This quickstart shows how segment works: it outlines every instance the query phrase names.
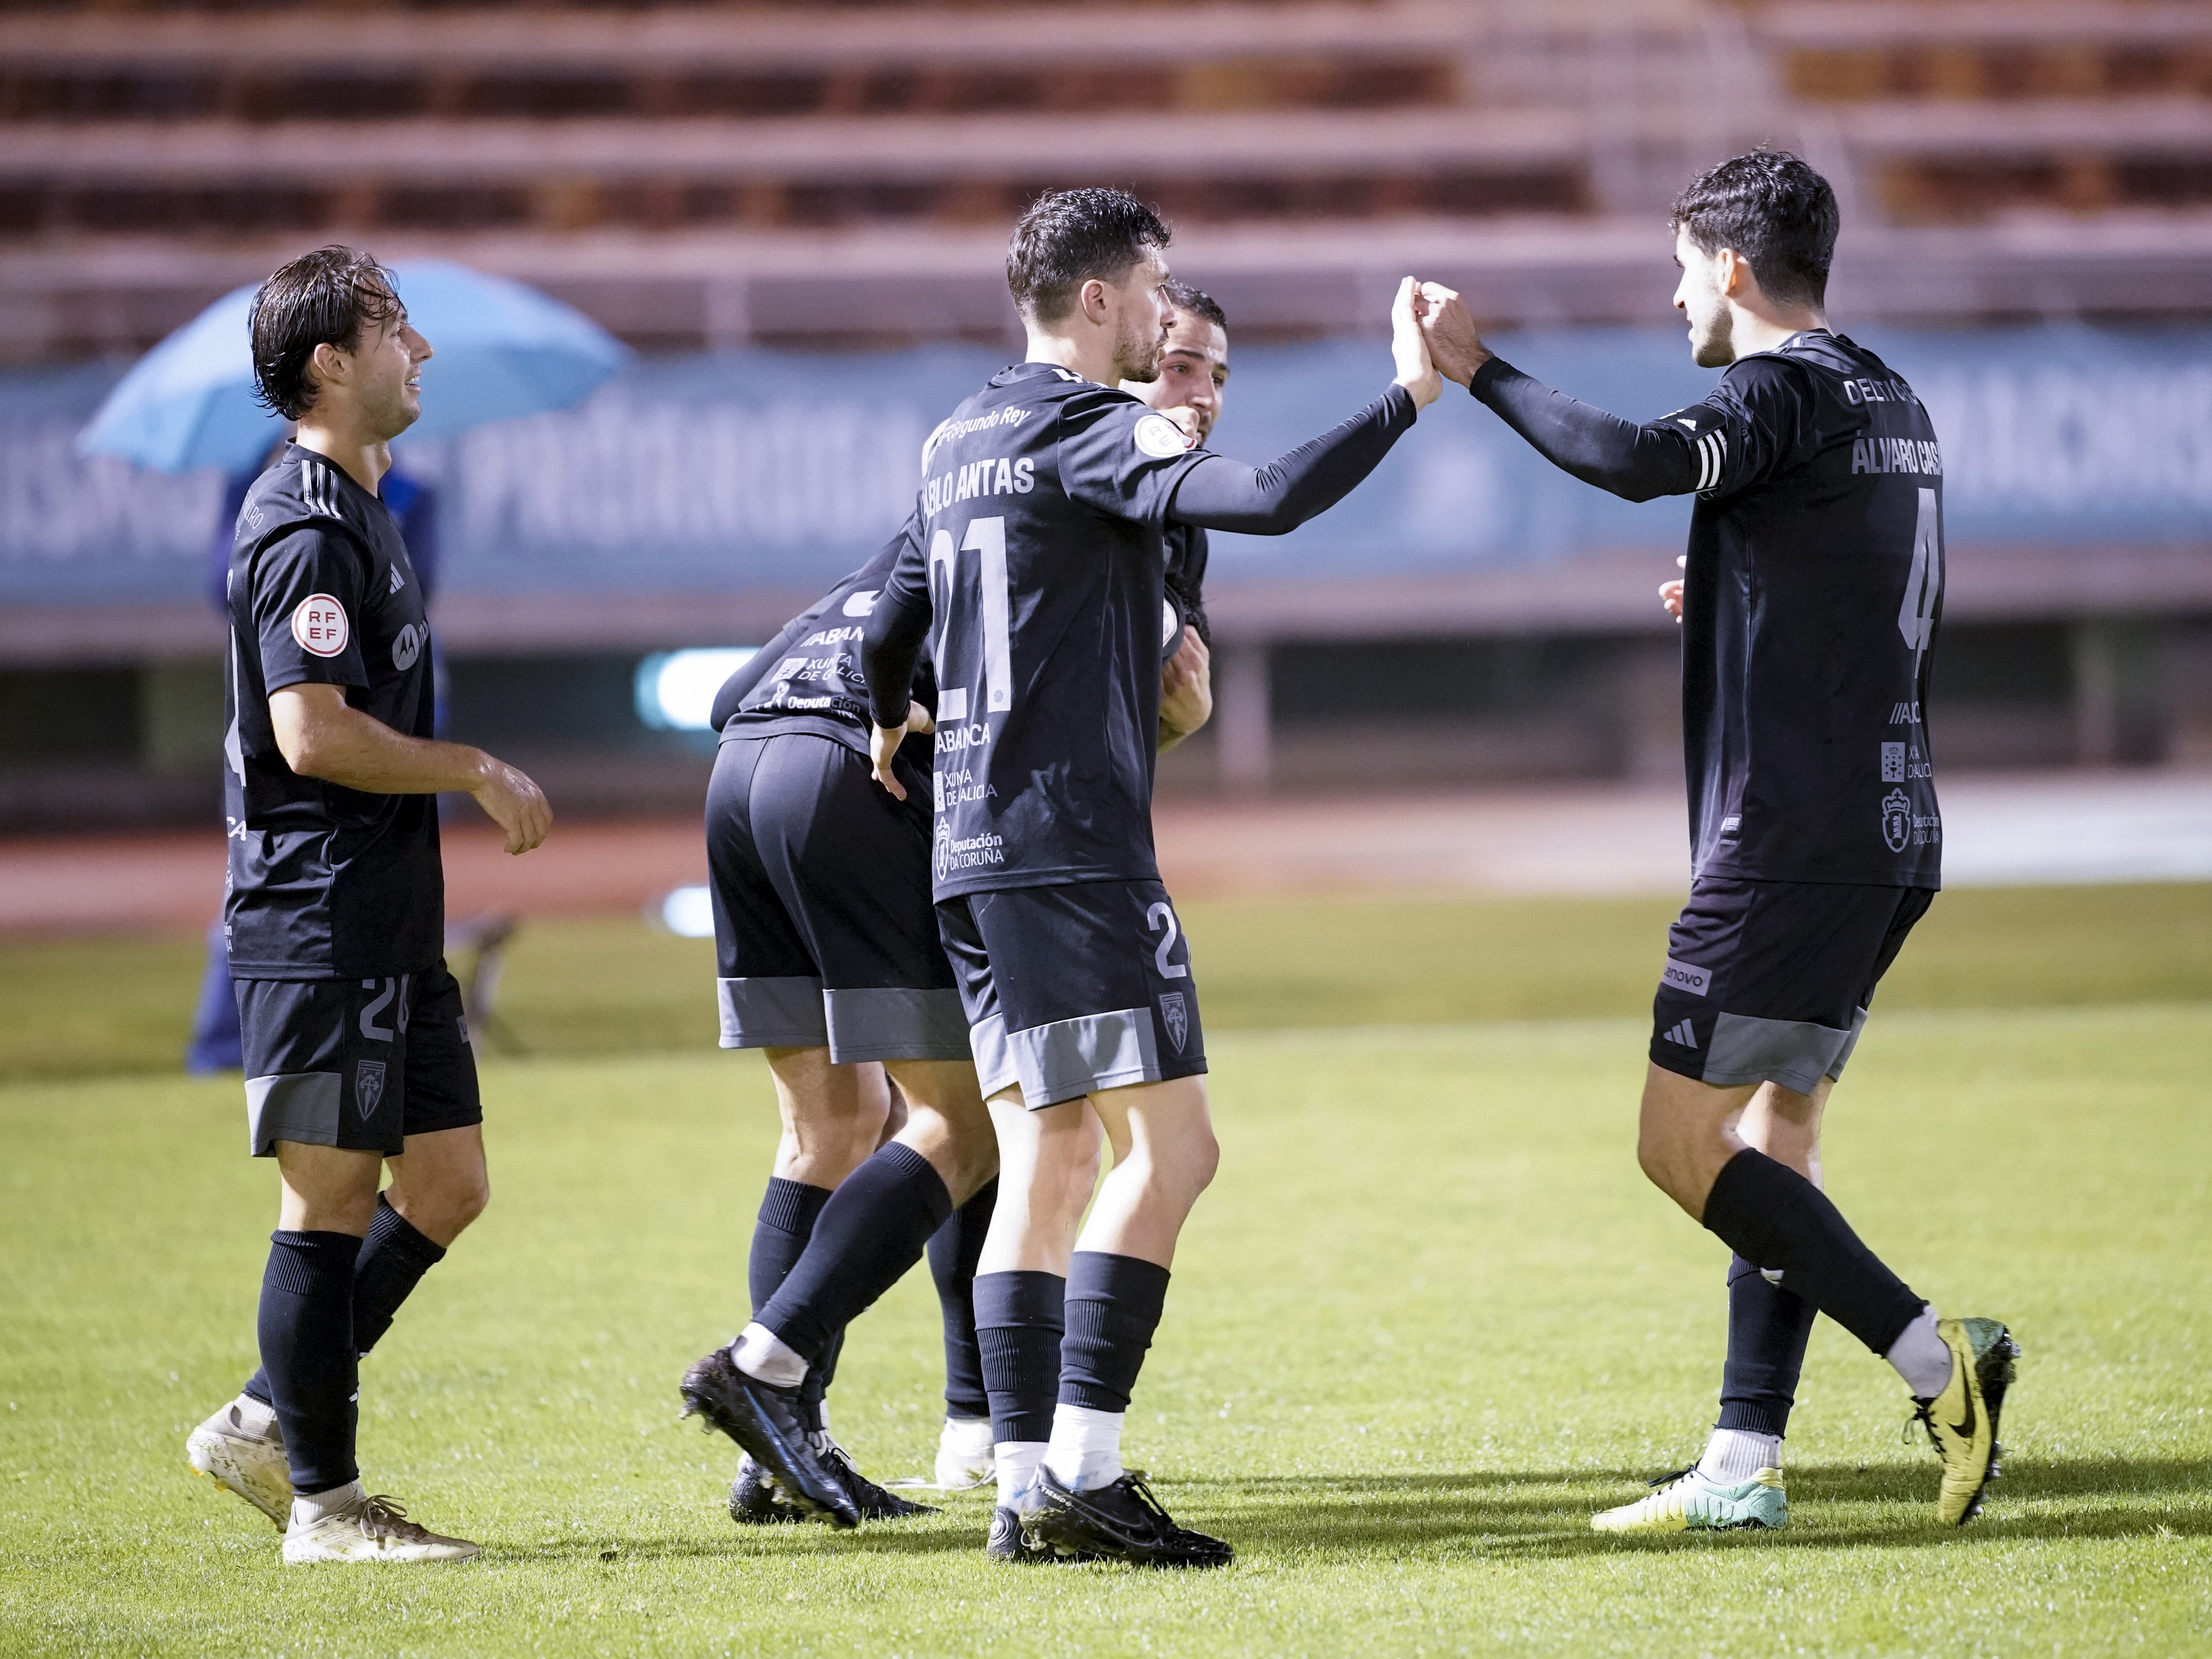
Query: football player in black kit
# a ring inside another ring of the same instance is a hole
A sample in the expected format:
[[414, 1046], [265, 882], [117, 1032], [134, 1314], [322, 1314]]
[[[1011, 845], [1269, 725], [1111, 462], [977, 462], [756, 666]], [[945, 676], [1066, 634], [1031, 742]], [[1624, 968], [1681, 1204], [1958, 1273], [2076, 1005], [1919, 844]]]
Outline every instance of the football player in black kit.
[[[1231, 1559], [1228, 1545], [1176, 1526], [1119, 1455], [1122, 1414], [1162, 1311], [1176, 1234], [1218, 1159], [1206, 1108], [1203, 1036], [1188, 949], [1153, 860], [1151, 817], [1168, 524], [1282, 534], [1329, 507], [1371, 471], [1437, 391], [1406, 280], [1393, 311], [1396, 379], [1376, 400], [1324, 435], [1260, 470], [1189, 447], [1184, 430], [1119, 387], [1155, 376], [1168, 321], [1165, 225], [1126, 191], [1086, 189], [1048, 193], [1017, 224], [1007, 258], [1009, 286], [1029, 332], [1028, 360], [997, 374], [939, 426], [927, 453], [915, 535], [867, 619], [866, 650], [877, 777], [893, 795], [907, 793], [895, 761], [910, 724], [902, 690], [926, 641], [936, 670], [934, 893], [999, 1142], [1000, 1192], [973, 1292], [1001, 1488], [988, 1553], [1004, 1561], [1100, 1557], [1163, 1565], [1214, 1565]], [[1101, 1133], [1116, 1159], [1085, 1223]]]
[[353, 249], [331, 246], [284, 265], [262, 286], [249, 313], [252, 360], [262, 400], [300, 425], [295, 437], [254, 483], [240, 509], [230, 572], [225, 787], [228, 855], [225, 922], [243, 1037], [251, 1153], [275, 1158], [282, 1191], [257, 1323], [262, 1370], [187, 1440], [190, 1462], [283, 1526], [286, 1562], [465, 1560], [477, 1546], [429, 1532], [362, 1486], [355, 1457], [359, 1359], [387, 1328], [402, 1301], [487, 1201], [478, 1086], [457, 985], [442, 961], [443, 894], [436, 793], [466, 792], [501, 825], [511, 854], [537, 847], [550, 828], [550, 809], [529, 778], [477, 749], [432, 739], [435, 703], [421, 584], [377, 486], [390, 465], [389, 441], [416, 420], [428, 343], [410, 326], [387, 272]]
[[1861, 1242], [1822, 1189], [1819, 1133], [1825, 1103], [1861, 1032], [1875, 987], [1940, 885], [1941, 828], [1924, 714], [1942, 588], [1942, 460], [1936, 433], [1910, 386], [1872, 353], [1826, 326], [1824, 295], [1839, 216], [1827, 182], [1795, 155], [1763, 149], [1718, 165], [1685, 189], [1672, 210], [1682, 311], [1696, 362], [1726, 371], [1710, 397], [1661, 419], [1634, 425], [1550, 390], [1487, 352], [1457, 295], [1425, 288], [1424, 321], [1435, 362], [1559, 467], [1629, 500], [1695, 494], [1683, 583], [1665, 591], [1683, 623], [1685, 729], [1694, 876], [1657, 991], [1638, 1152], [1648, 1177], [1731, 1248], [1729, 1340], [1718, 1423], [1698, 1465], [1658, 1481], [1649, 1497], [1594, 1517], [1600, 1531], [1657, 1532], [1785, 1524], [1780, 1446], [1814, 1312], [1825, 1312], [1897, 1369], [1942, 1464], [1937, 1515], [1948, 1525], [1972, 1519], [1996, 1465], [1998, 1419], [2019, 1348], [1994, 1319], [1941, 1319]]
[[[1163, 290], [1171, 310], [1157, 378], [1148, 382], [1124, 381], [1123, 388], [1184, 428], [1194, 449], [1206, 446], [1223, 410], [1229, 375], [1226, 314], [1211, 295], [1171, 277]], [[1206, 532], [1194, 525], [1171, 523], [1165, 526], [1167, 612], [1164, 619], [1170, 647], [1162, 690], [1159, 751], [1165, 752], [1205, 725], [1212, 711], [1210, 670], [1211, 632], [1203, 604], [1203, 583], [1208, 556]]]
[[[787, 1342], [809, 1361], [797, 1376], [801, 1428], [831, 1486], [786, 1489], [750, 1455], [730, 1490], [729, 1513], [741, 1523], [796, 1521], [818, 1512], [844, 1525], [927, 1512], [865, 1479], [828, 1431], [824, 1397], [848, 1324], [909, 1269], [938, 1233], [952, 1230], [949, 1260], [935, 1263], [948, 1326], [947, 1438], [959, 1451], [963, 1424], [988, 1425], [966, 1295], [989, 1209], [997, 1152], [976, 1080], [957, 991], [936, 930], [927, 886], [927, 713], [936, 695], [926, 665], [908, 688], [921, 732], [898, 764], [916, 791], [896, 800], [872, 783], [867, 691], [860, 674], [860, 626], [908, 539], [907, 530], [789, 624], [721, 687], [710, 717], [720, 733], [706, 812], [723, 1047], [763, 1048], [776, 1087], [785, 1131], [754, 1235], [748, 1270], [752, 1319], [738, 1345]], [[686, 1373], [686, 1401], [715, 1426], [736, 1357], [719, 1348]], [[897, 1083], [905, 1119], [895, 1126], [886, 1073]]]
[[[841, 1349], [843, 1323], [873, 1301], [927, 1248], [945, 1318], [948, 1401], [934, 1474], [941, 1487], [971, 1486], [994, 1474], [990, 1423], [972, 1314], [972, 1280], [995, 1197], [996, 1139], [975, 1090], [967, 1028], [929, 903], [930, 796], [918, 771], [902, 800], [874, 788], [866, 777], [867, 696], [859, 662], [860, 629], [912, 527], [790, 623], [720, 688], [709, 720], [722, 736], [707, 810], [725, 1047], [765, 1049], [786, 1127], [750, 1256], [753, 1322], [732, 1350], [708, 1355], [684, 1379], [692, 1407], [717, 1422], [732, 1370], [751, 1349], [773, 1376], [775, 1343], [811, 1355], [799, 1391], [810, 1445], [844, 1488], [854, 1518], [888, 1519], [922, 1511], [860, 1476], [827, 1430], [823, 1399]], [[1158, 746], [1163, 751], [1203, 726], [1211, 710], [1203, 614], [1204, 531], [1176, 525], [1169, 561]], [[1127, 388], [1175, 416], [1194, 445], [1211, 433], [1226, 377], [1225, 318], [1208, 295], [1170, 283], [1171, 317], [1159, 380]], [[810, 1511], [748, 1454], [731, 1492], [729, 1511], [742, 1524], [805, 1519]], [[886, 1068], [902, 1086], [958, 1096], [958, 1109], [931, 1124], [908, 1117], [890, 1149], [876, 1150], [887, 1115]], [[920, 750], [937, 697], [929, 664], [919, 664], [908, 693], [916, 709], [907, 750]]]

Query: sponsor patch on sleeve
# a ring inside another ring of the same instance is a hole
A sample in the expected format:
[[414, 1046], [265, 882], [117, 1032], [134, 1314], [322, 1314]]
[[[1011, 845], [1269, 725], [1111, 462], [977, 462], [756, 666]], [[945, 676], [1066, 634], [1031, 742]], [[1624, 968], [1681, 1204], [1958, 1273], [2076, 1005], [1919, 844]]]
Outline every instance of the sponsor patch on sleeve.
[[1145, 416], [1135, 425], [1133, 434], [1135, 444], [1143, 453], [1159, 459], [1168, 459], [1184, 454], [1190, 447], [1188, 437], [1176, 423], [1164, 416], [1155, 413]]
[[336, 657], [344, 650], [349, 637], [349, 621], [341, 604], [331, 596], [318, 593], [305, 598], [294, 611], [290, 627], [296, 643], [307, 653], [323, 658]]

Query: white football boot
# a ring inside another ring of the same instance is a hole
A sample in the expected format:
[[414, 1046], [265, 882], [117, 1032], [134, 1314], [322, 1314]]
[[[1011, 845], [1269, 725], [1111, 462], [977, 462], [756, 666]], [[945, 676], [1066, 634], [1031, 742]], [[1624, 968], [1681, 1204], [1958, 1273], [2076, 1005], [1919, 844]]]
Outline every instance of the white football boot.
[[1788, 1524], [1788, 1509], [1783, 1474], [1778, 1468], [1763, 1468], [1742, 1483], [1726, 1484], [1711, 1480], [1695, 1466], [1651, 1481], [1654, 1491], [1643, 1499], [1601, 1512], [1591, 1518], [1592, 1529], [1602, 1532], [1672, 1533], [1692, 1530], [1778, 1530]]
[[258, 1402], [240, 1395], [191, 1431], [186, 1443], [188, 1463], [196, 1471], [248, 1502], [281, 1528], [289, 1526], [293, 1497], [285, 1446], [272, 1411]]
[[404, 1509], [389, 1497], [364, 1495], [312, 1521], [294, 1520], [288, 1528], [283, 1547], [283, 1559], [289, 1565], [326, 1562], [380, 1562], [407, 1563], [468, 1560], [480, 1553], [480, 1546], [466, 1540], [439, 1535], [407, 1519]]

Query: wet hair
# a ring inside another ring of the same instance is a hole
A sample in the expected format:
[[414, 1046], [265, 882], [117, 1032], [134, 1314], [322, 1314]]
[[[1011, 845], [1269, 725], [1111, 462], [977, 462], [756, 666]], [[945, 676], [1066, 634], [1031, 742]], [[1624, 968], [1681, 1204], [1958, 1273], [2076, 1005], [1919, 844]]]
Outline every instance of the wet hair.
[[1220, 305], [1209, 294], [1171, 276], [1164, 286], [1164, 291], [1171, 306], [1177, 311], [1198, 316], [1226, 332], [1228, 325], [1226, 315]]
[[1760, 149], [1717, 165], [1694, 180], [1674, 199], [1670, 224], [1707, 256], [1731, 247], [1748, 263], [1763, 291], [1783, 303], [1817, 306], [1822, 304], [1840, 221], [1836, 197], [1827, 180], [1802, 159], [1786, 151]]
[[406, 315], [390, 272], [366, 252], [334, 244], [290, 261], [274, 272], [258, 289], [249, 309], [248, 325], [258, 401], [289, 419], [299, 420], [313, 404], [317, 388], [310, 373], [313, 352], [323, 343], [349, 352], [358, 349], [364, 327], [380, 327]]
[[1012, 232], [1006, 258], [1007, 287], [1024, 317], [1038, 323], [1054, 323], [1067, 313], [1079, 285], [1093, 278], [1116, 283], [1150, 252], [1167, 247], [1172, 234], [1154, 211], [1127, 191], [1114, 188], [1090, 187], [1045, 192], [1023, 213]]

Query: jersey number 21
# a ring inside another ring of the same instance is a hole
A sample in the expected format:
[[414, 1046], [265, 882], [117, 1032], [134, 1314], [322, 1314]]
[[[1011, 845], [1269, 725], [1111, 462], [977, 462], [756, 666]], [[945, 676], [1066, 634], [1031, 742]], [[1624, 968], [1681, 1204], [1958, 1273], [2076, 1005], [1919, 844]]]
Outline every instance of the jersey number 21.
[[[978, 586], [983, 638], [983, 713], [1011, 708], [1010, 599], [1003, 516], [990, 516], [972, 520], [957, 549], [951, 532], [941, 527], [933, 535], [929, 556], [929, 587], [939, 623], [937, 657], [940, 681], [949, 678], [943, 648], [958, 590], [958, 551], [979, 554]], [[943, 586], [938, 579], [940, 564], [944, 569]]]

